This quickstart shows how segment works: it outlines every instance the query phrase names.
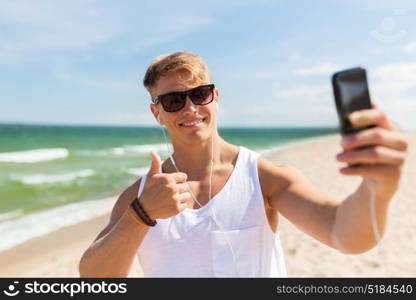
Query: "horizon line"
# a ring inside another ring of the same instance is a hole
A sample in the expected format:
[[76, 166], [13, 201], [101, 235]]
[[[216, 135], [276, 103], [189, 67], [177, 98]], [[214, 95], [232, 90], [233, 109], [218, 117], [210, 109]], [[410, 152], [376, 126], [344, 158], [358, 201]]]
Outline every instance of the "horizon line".
[[[88, 124], [76, 123], [72, 124], [62, 123], [41, 123], [19, 122], [0, 122], [0, 126], [7, 125], [30, 126], [45, 126], [68, 127], [122, 127], [127, 128], [125, 127], [134, 128], [160, 128], [156, 125], [143, 125], [121, 124], [104, 124], [100, 123], [94, 124]], [[330, 126], [326, 126], [298, 125], [292, 126], [294, 125], [280, 125], [272, 126], [264, 125], [266, 126], [258, 125], [249, 126], [243, 125], [226, 125], [224, 126], [219, 126], [218, 129], [239, 128], [253, 128], [266, 129], [271, 128], [269, 129], [278, 128], [314, 128], [331, 129], [338, 130], [338, 127]]]

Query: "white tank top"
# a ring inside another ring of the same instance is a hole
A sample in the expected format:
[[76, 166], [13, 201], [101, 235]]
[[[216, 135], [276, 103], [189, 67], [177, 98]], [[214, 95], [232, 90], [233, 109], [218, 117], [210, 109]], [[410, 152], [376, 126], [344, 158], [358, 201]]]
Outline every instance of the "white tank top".
[[[259, 154], [241, 146], [234, 169], [225, 185], [206, 205], [198, 209], [187, 208], [180, 213], [170, 218], [157, 220], [158, 224], [150, 228], [138, 250], [138, 256], [145, 277], [286, 277], [286, 270], [279, 235], [272, 232], [269, 226], [258, 176], [257, 161]], [[137, 196], [141, 195], [146, 179], [146, 175], [143, 175]], [[222, 232], [218, 227], [211, 216], [211, 209], [214, 210], [216, 220], [220, 225]]]

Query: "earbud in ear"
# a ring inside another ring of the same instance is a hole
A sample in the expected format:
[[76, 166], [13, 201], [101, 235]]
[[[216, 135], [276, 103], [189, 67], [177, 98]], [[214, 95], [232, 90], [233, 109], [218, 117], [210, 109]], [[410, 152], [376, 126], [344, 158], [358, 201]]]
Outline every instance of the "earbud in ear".
[[158, 120], [159, 125], [162, 125], [159, 114], [157, 117], [157, 122]]
[[215, 103], [215, 109], [218, 110], [219, 106], [217, 101], [215, 100], [214, 99]]

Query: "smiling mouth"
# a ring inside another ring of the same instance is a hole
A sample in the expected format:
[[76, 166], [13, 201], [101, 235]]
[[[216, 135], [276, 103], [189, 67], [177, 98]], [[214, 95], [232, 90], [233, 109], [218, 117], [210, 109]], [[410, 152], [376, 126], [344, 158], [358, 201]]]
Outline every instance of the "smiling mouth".
[[184, 127], [193, 127], [198, 125], [202, 123], [206, 120], [206, 118], [202, 118], [191, 122], [188, 122], [180, 123], [179, 126]]

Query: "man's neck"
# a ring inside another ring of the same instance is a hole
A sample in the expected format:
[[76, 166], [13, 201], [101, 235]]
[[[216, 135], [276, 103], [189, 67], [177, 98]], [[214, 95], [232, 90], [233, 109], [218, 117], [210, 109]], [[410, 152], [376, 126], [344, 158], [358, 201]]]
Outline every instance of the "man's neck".
[[218, 134], [215, 134], [203, 142], [199, 141], [190, 144], [174, 143], [173, 144], [174, 149], [173, 158], [179, 171], [186, 173], [191, 177], [202, 177], [210, 172], [211, 164], [212, 159], [215, 165], [219, 165], [224, 162], [224, 153], [230, 145], [221, 138]]

